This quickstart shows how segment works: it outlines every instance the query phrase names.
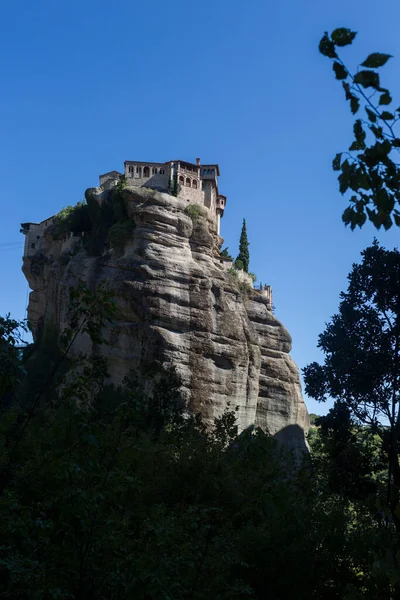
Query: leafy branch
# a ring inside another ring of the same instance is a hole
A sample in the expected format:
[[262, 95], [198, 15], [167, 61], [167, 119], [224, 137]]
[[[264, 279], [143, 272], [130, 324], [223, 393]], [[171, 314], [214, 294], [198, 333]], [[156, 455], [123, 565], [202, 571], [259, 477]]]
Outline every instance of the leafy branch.
[[[373, 51], [358, 67], [354, 75], [338, 55], [338, 48], [352, 44], [357, 33], [345, 28], [337, 28], [330, 36], [326, 32], [320, 41], [319, 49], [322, 54], [331, 60], [336, 79], [342, 82], [342, 86], [352, 114], [359, 114], [362, 104], [366, 115], [356, 117], [353, 127], [354, 140], [346, 152], [337, 153], [333, 161], [333, 170], [340, 172], [338, 177], [340, 193], [350, 192], [349, 203], [342, 216], [344, 223], [353, 229], [357, 226], [361, 228], [368, 219], [378, 228], [383, 227], [388, 230], [394, 223], [400, 227], [400, 165], [393, 159], [400, 149], [400, 138], [396, 136], [395, 127], [400, 117], [400, 107], [392, 111], [388, 108], [392, 101], [391, 91], [381, 85], [379, 69], [387, 63], [391, 55]], [[370, 96], [368, 90], [373, 90]]]

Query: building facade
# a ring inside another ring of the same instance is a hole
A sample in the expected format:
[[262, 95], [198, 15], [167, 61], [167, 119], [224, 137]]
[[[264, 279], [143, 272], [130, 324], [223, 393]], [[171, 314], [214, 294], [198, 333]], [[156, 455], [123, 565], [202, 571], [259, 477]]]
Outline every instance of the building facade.
[[124, 176], [126, 183], [130, 186], [145, 187], [168, 193], [176, 180], [178, 184], [178, 198], [190, 204], [198, 204], [207, 207], [215, 222], [217, 233], [220, 234], [220, 220], [224, 213], [227, 197], [219, 193], [218, 186], [218, 178], [220, 173], [218, 164], [212, 164], [202, 165], [199, 157], [195, 163], [178, 160], [174, 160], [160, 163], [124, 160], [124, 172], [112, 171], [99, 176], [100, 186], [105, 190], [113, 188]]

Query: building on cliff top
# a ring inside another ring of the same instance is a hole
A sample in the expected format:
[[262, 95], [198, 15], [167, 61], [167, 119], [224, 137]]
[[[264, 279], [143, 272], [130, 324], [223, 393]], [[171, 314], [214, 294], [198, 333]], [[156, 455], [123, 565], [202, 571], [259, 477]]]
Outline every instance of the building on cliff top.
[[162, 163], [134, 161], [124, 160], [124, 174], [114, 170], [99, 176], [100, 186], [104, 189], [109, 189], [116, 185], [123, 176], [129, 186], [150, 188], [163, 192], [168, 192], [175, 179], [179, 185], [178, 198], [189, 203], [199, 204], [206, 207], [215, 218], [217, 233], [220, 234], [220, 220], [224, 213], [227, 198], [218, 192], [218, 179], [220, 172], [218, 164], [208, 164], [202, 165], [198, 157], [195, 164], [180, 160], [173, 160]]

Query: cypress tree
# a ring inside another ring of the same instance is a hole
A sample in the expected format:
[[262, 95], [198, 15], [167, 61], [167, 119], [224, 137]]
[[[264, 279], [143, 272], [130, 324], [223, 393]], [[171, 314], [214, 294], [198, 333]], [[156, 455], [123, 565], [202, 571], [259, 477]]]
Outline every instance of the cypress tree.
[[249, 248], [249, 244], [247, 236], [246, 222], [244, 218], [241, 232], [239, 244], [239, 253], [236, 260], [236, 265], [243, 269], [246, 273], [248, 271], [250, 259]]

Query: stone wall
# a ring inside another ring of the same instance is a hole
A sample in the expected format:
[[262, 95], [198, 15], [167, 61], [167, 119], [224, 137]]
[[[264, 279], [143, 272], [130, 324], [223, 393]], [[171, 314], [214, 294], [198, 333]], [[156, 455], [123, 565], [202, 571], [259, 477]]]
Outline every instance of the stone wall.
[[47, 227], [51, 225], [53, 221], [53, 217], [52, 217], [38, 224], [34, 223], [29, 223], [29, 228], [25, 236], [24, 252], [24, 256], [31, 257], [40, 252], [47, 250], [47, 246], [44, 234], [47, 228]]
[[204, 194], [200, 187], [199, 189], [194, 189], [186, 186], [182, 186], [180, 190], [178, 198], [189, 203], [193, 203], [198, 204], [204, 206]]
[[165, 171], [164, 175], [159, 173], [155, 174], [151, 174], [151, 166], [150, 169], [150, 177], [143, 177], [143, 166], [141, 172], [142, 176], [139, 177], [136, 171], [136, 165], [133, 173], [125, 172], [127, 185], [130, 185], [140, 187], [147, 187], [158, 190], [163, 191], [167, 191], [170, 175], [170, 171], [168, 167], [164, 165]]

